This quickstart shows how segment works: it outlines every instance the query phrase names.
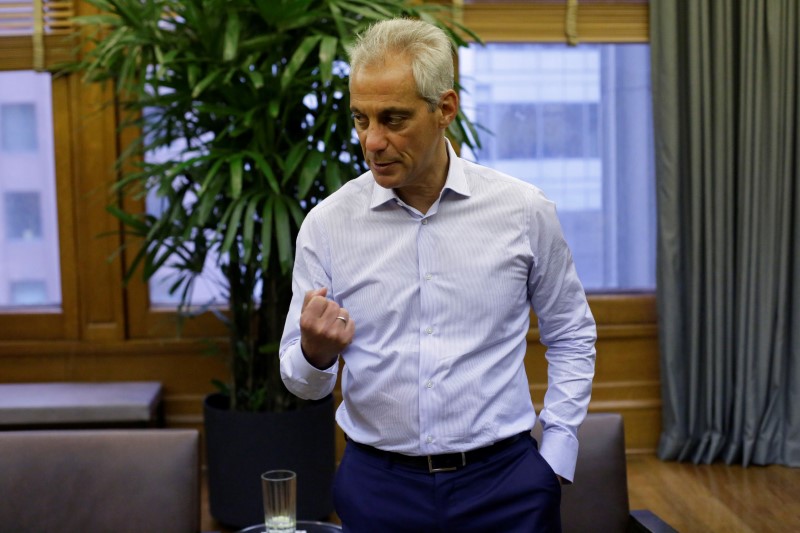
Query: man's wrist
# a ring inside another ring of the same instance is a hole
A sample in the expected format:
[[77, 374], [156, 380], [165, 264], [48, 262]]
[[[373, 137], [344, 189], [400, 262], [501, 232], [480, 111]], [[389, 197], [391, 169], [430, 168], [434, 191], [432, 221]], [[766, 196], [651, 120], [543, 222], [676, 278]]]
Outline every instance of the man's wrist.
[[336, 363], [338, 359], [338, 354], [334, 355], [333, 357], [326, 361], [318, 361], [319, 358], [313, 358], [309, 356], [304, 348], [301, 343], [300, 347], [302, 355], [309, 364], [315, 368], [319, 370], [326, 370]]

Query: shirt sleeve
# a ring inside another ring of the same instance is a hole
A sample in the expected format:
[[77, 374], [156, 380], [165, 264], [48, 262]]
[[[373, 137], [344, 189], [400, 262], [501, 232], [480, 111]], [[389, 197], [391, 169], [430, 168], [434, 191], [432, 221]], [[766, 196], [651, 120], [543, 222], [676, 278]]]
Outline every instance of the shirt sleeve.
[[325, 240], [318, 226], [314, 224], [313, 217], [309, 214], [299, 232], [296, 245], [296, 253], [292, 281], [293, 294], [280, 345], [280, 369], [282, 379], [288, 390], [299, 397], [306, 399], [322, 399], [333, 391], [338, 374], [338, 360], [329, 368], [320, 370], [309, 363], [301, 350], [299, 320], [306, 291], [327, 286], [330, 295], [331, 282], [325, 260], [328, 255], [325, 246]]
[[539, 416], [543, 429], [540, 452], [556, 473], [568, 481], [573, 480], [578, 451], [577, 430], [585, 417], [590, 399], [595, 362], [596, 326], [573, 262], [572, 255], [563, 235], [554, 204], [539, 194], [531, 204], [529, 223], [529, 235], [533, 256], [533, 264], [529, 275], [528, 288], [531, 305], [538, 318], [541, 343], [547, 347], [546, 356], [548, 363], [548, 386]]

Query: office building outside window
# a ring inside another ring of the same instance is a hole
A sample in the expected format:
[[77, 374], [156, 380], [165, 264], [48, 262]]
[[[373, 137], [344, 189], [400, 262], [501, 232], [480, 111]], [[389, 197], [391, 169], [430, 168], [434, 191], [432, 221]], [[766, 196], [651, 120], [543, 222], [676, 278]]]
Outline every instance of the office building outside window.
[[16, 308], [57, 307], [61, 305], [60, 257], [57, 220], [50, 74], [27, 71], [0, 71], [0, 310]]
[[484, 47], [476, 45], [460, 51], [459, 68], [463, 111], [473, 120], [490, 131], [481, 133], [483, 148], [474, 153], [465, 150], [464, 157], [532, 183], [554, 201], [580, 277], [588, 292], [652, 291], [655, 287], [655, 189], [648, 46], [643, 44], [582, 44], [576, 48], [561, 44], [511, 44], [489, 43]]
[[[582, 44], [576, 48], [561, 44], [491, 43], [460, 50], [459, 79], [462, 86], [462, 107], [470, 118], [488, 131], [481, 130], [482, 149], [475, 153], [465, 150], [463, 156], [537, 185], [556, 204], [564, 231], [574, 256], [578, 272], [588, 292], [603, 293], [653, 291], [655, 287], [655, 198], [649, 56], [647, 44]], [[224, 302], [224, 280], [211, 258], [196, 288], [194, 303]], [[166, 267], [150, 281], [151, 304], [158, 306], [173, 306], [177, 299], [166, 294], [174, 274]], [[156, 197], [148, 197], [148, 211], [159, 210]], [[157, 161], [160, 154], [147, 154], [148, 160]]]

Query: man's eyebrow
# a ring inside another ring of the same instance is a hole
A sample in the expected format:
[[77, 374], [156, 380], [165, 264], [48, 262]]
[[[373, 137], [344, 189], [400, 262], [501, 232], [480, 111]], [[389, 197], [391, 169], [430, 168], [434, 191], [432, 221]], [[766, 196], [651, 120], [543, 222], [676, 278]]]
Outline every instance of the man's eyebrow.
[[[412, 108], [404, 107], [389, 107], [384, 109], [380, 109], [378, 113], [379, 116], [384, 116], [394, 114], [400, 114], [409, 115], [414, 113], [414, 110]], [[361, 111], [355, 106], [350, 106], [350, 113], [360, 113]]]

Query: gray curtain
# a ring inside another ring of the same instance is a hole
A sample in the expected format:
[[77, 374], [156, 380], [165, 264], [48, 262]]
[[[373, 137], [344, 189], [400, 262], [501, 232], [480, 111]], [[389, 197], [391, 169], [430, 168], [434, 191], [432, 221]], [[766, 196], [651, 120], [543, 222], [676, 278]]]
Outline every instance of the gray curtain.
[[650, 0], [651, 44], [658, 211], [658, 297], [662, 366], [663, 428], [658, 451], [660, 458], [707, 463], [718, 460], [730, 463], [800, 465], [800, 80], [799, 0]]

